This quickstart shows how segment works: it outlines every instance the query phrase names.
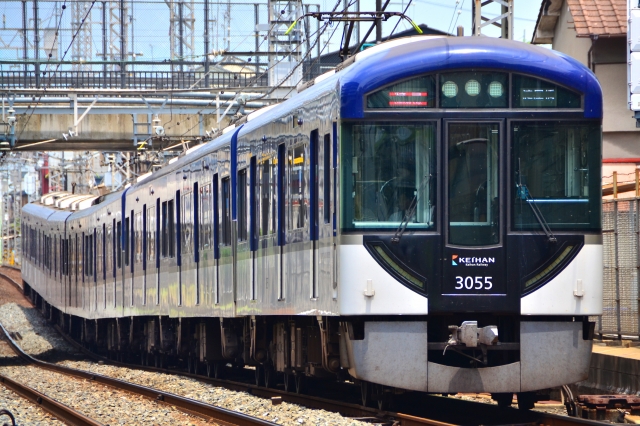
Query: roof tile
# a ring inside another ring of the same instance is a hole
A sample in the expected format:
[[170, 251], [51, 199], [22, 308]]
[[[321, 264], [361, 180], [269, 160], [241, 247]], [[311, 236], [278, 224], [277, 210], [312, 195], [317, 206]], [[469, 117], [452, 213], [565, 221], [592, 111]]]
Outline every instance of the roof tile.
[[575, 27], [579, 36], [600, 35], [625, 35], [627, 31], [626, 14], [626, 4], [625, 0], [566, 0], [575, 23]]

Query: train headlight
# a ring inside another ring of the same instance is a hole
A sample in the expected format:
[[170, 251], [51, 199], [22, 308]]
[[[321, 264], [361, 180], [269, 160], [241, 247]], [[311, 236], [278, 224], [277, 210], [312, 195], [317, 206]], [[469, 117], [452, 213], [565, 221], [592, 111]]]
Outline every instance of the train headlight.
[[502, 96], [504, 92], [503, 84], [497, 81], [494, 81], [490, 83], [488, 91], [489, 95], [494, 98], [497, 98]]
[[466, 93], [470, 96], [477, 96], [480, 92], [480, 85], [478, 81], [474, 80], [469, 80], [465, 85], [465, 89]]
[[443, 93], [445, 97], [450, 98], [457, 96], [458, 91], [458, 87], [456, 83], [452, 81], [448, 81], [443, 84], [442, 89], [442, 93]]

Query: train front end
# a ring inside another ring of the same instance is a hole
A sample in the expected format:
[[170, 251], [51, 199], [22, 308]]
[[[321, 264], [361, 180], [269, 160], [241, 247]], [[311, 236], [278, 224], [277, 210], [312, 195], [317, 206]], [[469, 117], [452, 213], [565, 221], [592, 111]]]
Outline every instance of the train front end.
[[602, 93], [594, 74], [576, 61], [549, 50], [511, 41], [468, 38], [409, 38], [388, 47], [381, 45], [357, 55], [353, 64], [341, 71], [341, 107], [339, 199], [339, 312], [345, 316], [342, 364], [356, 379], [392, 387], [439, 393], [461, 392], [523, 393], [577, 382], [587, 377], [594, 329], [589, 317], [602, 313], [601, 154]]

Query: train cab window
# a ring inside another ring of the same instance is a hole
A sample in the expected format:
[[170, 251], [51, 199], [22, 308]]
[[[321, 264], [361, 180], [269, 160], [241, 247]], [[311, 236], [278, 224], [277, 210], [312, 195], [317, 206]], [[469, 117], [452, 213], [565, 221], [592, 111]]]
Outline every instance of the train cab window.
[[447, 159], [448, 169], [448, 240], [449, 244], [465, 246], [481, 246], [499, 243], [499, 221], [500, 211], [499, 188], [499, 145], [500, 141], [499, 124], [495, 123], [450, 123], [448, 129]]
[[259, 164], [260, 200], [260, 213], [259, 236], [265, 236], [275, 233], [276, 228], [277, 210], [277, 159], [273, 157], [264, 160]]
[[367, 108], [413, 108], [431, 108], [435, 107], [435, 80], [434, 76], [422, 76], [417, 78], [405, 81], [388, 86], [367, 96]]
[[601, 192], [601, 136], [599, 123], [579, 122], [555, 122], [551, 121], [537, 122], [528, 121], [512, 123], [513, 148], [512, 153], [512, 222], [514, 230], [541, 230], [541, 224], [533, 210], [537, 210], [550, 228], [560, 230], [600, 230]]
[[221, 193], [222, 201], [221, 233], [221, 238], [220, 238], [222, 246], [226, 246], [231, 244], [231, 205], [230, 182], [230, 177], [222, 178], [221, 186], [222, 194]]
[[440, 108], [508, 108], [508, 73], [470, 71], [440, 74]]
[[520, 108], [581, 108], [581, 97], [579, 94], [557, 85], [549, 82], [526, 76], [513, 74], [513, 108]]
[[199, 227], [200, 239], [199, 237], [200, 250], [209, 250], [212, 246], [212, 239], [211, 235], [212, 229], [211, 225], [213, 220], [212, 217], [212, 210], [213, 206], [211, 194], [211, 183], [206, 183], [199, 187], [199, 206], [200, 211], [199, 218]]
[[238, 172], [238, 184], [237, 182], [238, 190], [237, 197], [238, 203], [238, 221], [237, 219], [238, 227], [238, 241], [246, 241], [248, 236], [247, 227], [248, 214], [247, 203], [247, 169], [243, 169]]
[[308, 176], [307, 178], [309, 160], [306, 151], [306, 145], [299, 145], [288, 150], [288, 176], [289, 180], [288, 185], [290, 191], [289, 196], [289, 229], [299, 229], [305, 227], [308, 215], [309, 201], [307, 198], [310, 195], [307, 187]]
[[434, 229], [436, 193], [436, 125], [432, 123], [408, 123], [374, 122], [345, 124], [342, 132], [341, 181], [342, 188], [341, 213], [343, 230], [350, 231], [366, 229], [393, 231], [406, 223], [407, 228], [416, 229]]

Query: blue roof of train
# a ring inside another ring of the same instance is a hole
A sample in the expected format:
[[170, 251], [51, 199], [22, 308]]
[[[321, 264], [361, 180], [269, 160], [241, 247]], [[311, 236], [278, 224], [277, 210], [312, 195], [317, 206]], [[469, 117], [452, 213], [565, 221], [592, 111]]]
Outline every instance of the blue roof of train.
[[363, 118], [365, 94], [395, 81], [430, 72], [470, 68], [503, 70], [535, 75], [555, 82], [583, 93], [585, 97], [585, 118], [602, 118], [602, 91], [594, 74], [586, 67], [574, 59], [559, 52], [520, 42], [484, 37], [422, 37], [419, 41], [397, 46], [392, 49], [382, 49], [384, 45], [376, 46], [380, 51], [371, 54], [337, 74], [341, 84], [341, 118]]

